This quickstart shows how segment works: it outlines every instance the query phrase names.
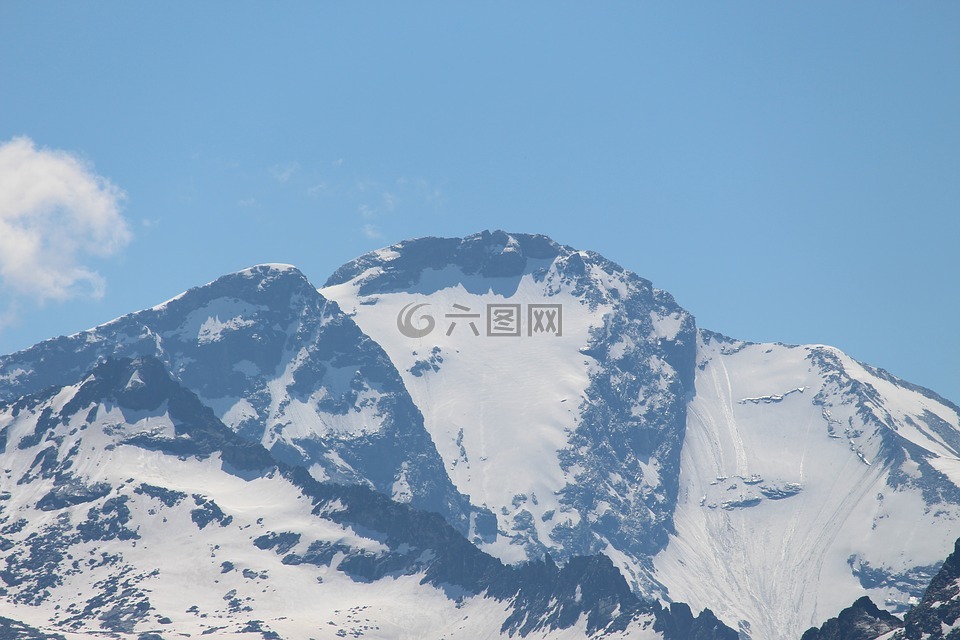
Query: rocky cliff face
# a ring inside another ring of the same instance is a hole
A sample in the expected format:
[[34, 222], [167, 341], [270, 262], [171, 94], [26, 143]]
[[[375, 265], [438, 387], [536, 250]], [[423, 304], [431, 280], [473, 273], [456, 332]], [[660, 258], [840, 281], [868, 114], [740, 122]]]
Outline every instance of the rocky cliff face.
[[960, 637], [960, 538], [955, 545], [953, 553], [946, 558], [940, 570], [933, 579], [920, 602], [905, 615], [904, 628], [896, 637], [905, 640], [955, 640]]
[[903, 621], [884, 610], [879, 609], [866, 595], [865, 596], [857, 600], [854, 604], [840, 612], [837, 617], [828, 619], [820, 628], [811, 628], [803, 634], [801, 640], [873, 640], [903, 627]]

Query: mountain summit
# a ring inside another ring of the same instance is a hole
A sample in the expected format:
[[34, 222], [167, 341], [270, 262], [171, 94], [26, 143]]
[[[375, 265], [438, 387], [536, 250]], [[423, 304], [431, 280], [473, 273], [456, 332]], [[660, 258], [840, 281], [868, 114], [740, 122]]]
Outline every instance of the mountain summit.
[[[422, 239], [405, 242], [362, 257], [338, 270], [321, 291], [335, 301], [384, 349], [400, 372], [457, 488], [497, 515], [497, 536], [480, 541], [484, 548], [510, 562], [539, 557], [548, 551], [561, 557], [617, 548], [634, 583], [652, 589], [650, 557], [666, 545], [678, 492], [680, 451], [686, 418], [686, 402], [693, 394], [696, 333], [693, 318], [666, 293], [597, 254], [559, 245], [543, 236], [513, 235], [498, 231], [456, 239]], [[398, 330], [397, 321], [413, 303], [436, 324], [433, 333], [412, 339]]]
[[[865, 595], [893, 612], [903, 612], [919, 597], [960, 534], [960, 409], [937, 395], [823, 345], [755, 344], [699, 329], [693, 316], [648, 281], [593, 252], [559, 244], [544, 236], [492, 231], [461, 238], [422, 238], [364, 254], [337, 270], [319, 291], [293, 266], [260, 264], [101, 326], [0, 357], [0, 433], [6, 443], [2, 540], [7, 602], [68, 613], [11, 616], [29, 622], [90, 628], [97, 618], [113, 632], [144, 631], [148, 617], [118, 613], [141, 606], [174, 610], [134, 598], [96, 606], [62, 599], [72, 584], [91, 586], [112, 570], [107, 560], [93, 573], [72, 562], [88, 548], [128, 558], [128, 574], [186, 570], [178, 562], [147, 561], [131, 548], [146, 532], [164, 504], [171, 522], [191, 522], [203, 532], [184, 542], [191, 553], [218, 558], [232, 591], [225, 608], [198, 601], [196, 609], [247, 633], [302, 632], [288, 617], [316, 622], [308, 612], [255, 595], [273, 592], [263, 573], [279, 575], [305, 593], [322, 577], [325, 597], [373, 608], [366, 628], [341, 609], [328, 612], [335, 626], [379, 638], [409, 632], [398, 609], [377, 598], [389, 576], [391, 596], [444, 618], [416, 627], [420, 632], [459, 638], [493, 633], [483, 620], [499, 619], [497, 632], [648, 637], [730, 638], [708, 609], [745, 639], [797, 638]], [[461, 604], [474, 612], [469, 623], [446, 625]], [[73, 577], [60, 584], [34, 583], [42, 572]]]
[[261, 443], [280, 460], [309, 468], [316, 479], [352, 483], [367, 483], [393, 498], [442, 514], [454, 525], [465, 532], [471, 511], [466, 498], [455, 491], [422, 424], [422, 418], [385, 353], [330, 301], [321, 296], [300, 271], [287, 265], [260, 265], [226, 276], [186, 292], [158, 306], [123, 317], [89, 331], [40, 343], [32, 348], [0, 358], [0, 399], [11, 399], [54, 385], [64, 385], [103, 358], [150, 356], [160, 361], [177, 381], [197, 394], [222, 421], [247, 440]]
[[[945, 399], [823, 345], [754, 344], [697, 328], [694, 317], [652, 284], [595, 253], [561, 245], [541, 236], [494, 231], [457, 239], [428, 238], [402, 242], [361, 257], [338, 270], [320, 291], [338, 304], [383, 348], [402, 375], [456, 487], [497, 515], [498, 536], [478, 544], [509, 562], [549, 553], [557, 555], [603, 552], [611, 557], [640, 592], [711, 607], [746, 638], [796, 637], [864, 594], [901, 613], [919, 596], [959, 533], [960, 410]], [[512, 305], [517, 312], [519, 336], [488, 333], [499, 309]], [[562, 314], [562, 332], [537, 332], [534, 311], [553, 304]], [[409, 320], [424, 329], [428, 314], [436, 325], [429, 334], [411, 339], [396, 324], [416, 306]], [[478, 314], [476, 335], [458, 314]]]

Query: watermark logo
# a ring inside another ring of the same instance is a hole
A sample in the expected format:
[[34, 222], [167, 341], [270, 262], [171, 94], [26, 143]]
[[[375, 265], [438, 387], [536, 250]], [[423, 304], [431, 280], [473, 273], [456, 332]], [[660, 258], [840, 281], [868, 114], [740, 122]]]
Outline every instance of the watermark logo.
[[[520, 337], [524, 335], [522, 324], [526, 326], [525, 335], [529, 337], [540, 335], [562, 336], [563, 324], [562, 304], [527, 304], [524, 316], [522, 304], [491, 303], [486, 305], [485, 314], [475, 311], [470, 307], [459, 304], [452, 304], [452, 310], [443, 315], [447, 323], [444, 332], [446, 336], [452, 336], [455, 332], [474, 337], [481, 337], [481, 332], [478, 325], [484, 318], [485, 324], [484, 337]], [[421, 308], [431, 306], [427, 303], [409, 303], [400, 310], [397, 317], [397, 327], [401, 334], [409, 338], [422, 338], [430, 334], [436, 327], [435, 317], [425, 312], [417, 314]]]
[[421, 338], [432, 332], [436, 323], [433, 317], [425, 313], [420, 315], [416, 320], [424, 322], [423, 326], [415, 326], [413, 317], [417, 310], [428, 305], [427, 303], [410, 303], [402, 308], [397, 317], [397, 327], [401, 334], [410, 338]]
[[458, 321], [469, 321], [468, 325], [474, 336], [478, 336], [479, 332], [475, 320], [482, 316], [478, 313], [472, 313], [471, 308], [458, 304], [454, 304], [453, 307], [458, 313], [449, 313], [445, 314], [445, 319], [451, 320], [446, 331], [446, 335], [449, 336], [453, 333], [457, 325]]
[[531, 304], [527, 306], [528, 312], [527, 330], [529, 336], [539, 333], [549, 334], [558, 336], [562, 336], [562, 305], [558, 304]]
[[520, 313], [521, 305], [517, 304], [489, 304], [486, 306], [487, 314], [487, 330], [486, 335], [491, 337], [496, 336], [514, 337], [519, 336], [521, 331], [520, 322]]

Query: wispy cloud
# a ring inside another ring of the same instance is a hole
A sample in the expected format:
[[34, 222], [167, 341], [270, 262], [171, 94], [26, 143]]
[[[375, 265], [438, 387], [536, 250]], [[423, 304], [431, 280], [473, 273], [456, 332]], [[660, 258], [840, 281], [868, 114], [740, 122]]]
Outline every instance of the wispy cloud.
[[371, 239], [382, 240], [384, 237], [382, 233], [379, 228], [375, 225], [371, 223], [367, 223], [362, 226], [361, 231], [366, 237]]
[[420, 178], [413, 181], [414, 187], [420, 198], [435, 208], [439, 208], [444, 203], [444, 195], [441, 189], [437, 186], [432, 184], [424, 179]]
[[289, 182], [292, 177], [299, 171], [300, 167], [299, 162], [292, 162], [282, 165], [275, 165], [271, 167], [270, 172], [276, 180], [282, 183]]
[[[416, 216], [438, 211], [444, 204], [444, 194], [438, 185], [422, 177], [373, 174], [354, 171], [353, 164], [346, 171], [344, 158], [328, 159], [282, 163], [268, 167], [267, 176], [275, 185], [280, 182], [280, 190], [310, 200], [323, 209], [351, 210], [355, 211], [357, 230], [369, 239], [381, 240], [397, 221], [408, 216]], [[238, 201], [238, 206], [246, 208], [266, 206], [268, 202], [242, 196]], [[277, 189], [265, 189], [259, 195], [268, 199]]]
[[[112, 255], [128, 244], [132, 234], [120, 211], [125, 195], [121, 189], [93, 171], [91, 166], [75, 155], [64, 151], [38, 148], [30, 138], [19, 137], [0, 144], [0, 290], [10, 299], [31, 299], [37, 302], [58, 301], [78, 296], [102, 297], [106, 283], [98, 273], [85, 264], [88, 258]], [[11, 314], [15, 308], [0, 310], [0, 315]]]
[[357, 211], [364, 224], [360, 227], [365, 236], [372, 239], [381, 239], [385, 236], [381, 231], [381, 224], [393, 219], [407, 215], [417, 215], [418, 210], [422, 211], [426, 207], [436, 210], [442, 206], [444, 199], [442, 190], [425, 179], [401, 177], [395, 179], [384, 181], [363, 177], [354, 180], [351, 196], [362, 201], [357, 206]]
[[361, 194], [372, 192], [380, 189], [380, 183], [376, 180], [369, 178], [356, 178], [354, 185], [354, 192]]
[[398, 197], [394, 194], [386, 190], [383, 194], [383, 203], [384, 209], [388, 212], [392, 212], [396, 208], [398, 201]]
[[6, 308], [0, 308], [0, 331], [16, 324], [19, 317], [20, 309], [20, 303], [14, 298]]
[[324, 194], [328, 192], [329, 188], [328, 184], [324, 181], [320, 181], [307, 189], [307, 195], [313, 197], [319, 196]]

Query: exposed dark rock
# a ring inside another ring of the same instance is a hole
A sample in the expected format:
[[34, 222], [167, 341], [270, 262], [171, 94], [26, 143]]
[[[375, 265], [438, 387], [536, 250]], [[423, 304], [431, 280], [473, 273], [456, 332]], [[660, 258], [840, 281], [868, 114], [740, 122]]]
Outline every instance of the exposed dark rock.
[[920, 602], [905, 615], [903, 638], [907, 640], [960, 640], [960, 539], [958, 539], [953, 552], [944, 562], [940, 570], [930, 583]]
[[212, 522], [216, 522], [222, 527], [229, 526], [234, 517], [226, 515], [218, 505], [212, 500], [195, 493], [193, 497], [197, 508], [191, 511], [191, 518], [198, 528], [202, 529]]
[[62, 634], [54, 633], [48, 633], [19, 621], [14, 620], [6, 617], [0, 616], [0, 640], [66, 640]]
[[110, 485], [105, 483], [96, 483], [88, 486], [78, 479], [73, 478], [63, 484], [55, 487], [37, 502], [37, 508], [44, 511], [57, 510], [76, 505], [94, 501], [109, 494], [111, 490]]
[[873, 640], [879, 636], [902, 627], [903, 621], [890, 613], [880, 609], [873, 603], [869, 597], [865, 596], [856, 601], [853, 605], [841, 611], [839, 615], [824, 622], [820, 628], [811, 628], [803, 634], [801, 640]]

